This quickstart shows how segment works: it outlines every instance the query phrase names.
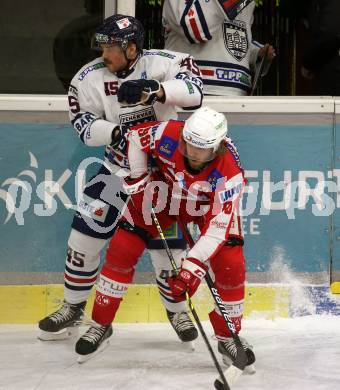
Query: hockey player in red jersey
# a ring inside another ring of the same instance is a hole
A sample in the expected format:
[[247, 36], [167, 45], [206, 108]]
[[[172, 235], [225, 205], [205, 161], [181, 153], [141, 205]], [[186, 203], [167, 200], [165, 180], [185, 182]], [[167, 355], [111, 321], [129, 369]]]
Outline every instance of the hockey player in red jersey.
[[[186, 290], [191, 297], [197, 289], [206, 272], [210, 270], [215, 280], [215, 284], [238, 333], [241, 329], [244, 297], [245, 263], [243, 252], [243, 237], [238, 210], [245, 182], [244, 176], [237, 150], [227, 135], [227, 121], [224, 115], [206, 107], [202, 107], [192, 114], [187, 121], [150, 122], [132, 128], [129, 137], [128, 155], [131, 172], [129, 177], [125, 179], [125, 190], [131, 197], [126, 211], [109, 245], [97, 288], [92, 317], [94, 323], [76, 344], [76, 352], [86, 358], [94, 352], [111, 335], [110, 328], [125, 292], [133, 279], [135, 267], [149, 239], [158, 236], [157, 227], [153, 224], [149, 207], [153, 205], [163, 230], [178, 219], [185, 223], [194, 222], [200, 228], [200, 237], [184, 258], [178, 275], [166, 277], [163, 284], [168, 295], [179, 301], [183, 301]], [[209, 315], [218, 343], [218, 350], [227, 359], [232, 361], [236, 353], [233, 339], [220, 313], [215, 309]], [[247, 354], [249, 366], [256, 360], [251, 347], [245, 340], [241, 339]], [[150, 166], [151, 159], [156, 169]]]

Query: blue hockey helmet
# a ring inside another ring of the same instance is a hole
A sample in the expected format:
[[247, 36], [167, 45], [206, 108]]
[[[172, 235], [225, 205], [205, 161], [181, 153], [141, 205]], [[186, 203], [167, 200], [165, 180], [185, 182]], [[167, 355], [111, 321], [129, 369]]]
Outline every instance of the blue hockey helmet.
[[144, 39], [144, 29], [140, 21], [135, 18], [131, 16], [119, 14], [115, 14], [105, 19], [102, 25], [95, 32], [92, 46], [99, 49], [101, 44], [119, 44], [125, 51], [129, 42], [135, 43], [138, 51], [140, 51], [143, 49]]

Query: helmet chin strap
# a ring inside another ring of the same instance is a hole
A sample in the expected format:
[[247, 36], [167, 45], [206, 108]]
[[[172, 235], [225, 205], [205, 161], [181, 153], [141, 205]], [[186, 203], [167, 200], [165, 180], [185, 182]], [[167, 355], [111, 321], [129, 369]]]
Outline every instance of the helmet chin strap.
[[127, 46], [125, 49], [122, 47], [123, 54], [125, 58], [126, 62], [126, 66], [121, 70], [117, 71], [116, 74], [118, 78], [126, 78], [129, 74], [133, 72], [133, 68], [130, 68], [130, 64], [135, 61], [139, 54], [138, 52], [136, 56], [134, 59], [129, 59], [127, 56]]

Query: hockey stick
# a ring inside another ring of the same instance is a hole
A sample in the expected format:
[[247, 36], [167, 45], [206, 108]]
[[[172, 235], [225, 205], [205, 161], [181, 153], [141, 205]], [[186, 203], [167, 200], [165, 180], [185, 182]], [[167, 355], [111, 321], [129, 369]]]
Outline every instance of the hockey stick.
[[[222, 386], [217, 389], [224, 390], [230, 390], [230, 388], [220, 365], [213, 350], [205, 332], [193, 304], [188, 292], [186, 292], [186, 299], [191, 312], [195, 320], [200, 332], [203, 339], [213, 360], [215, 366], [219, 374], [221, 379], [219, 382], [220, 386]], [[155, 224], [164, 247], [169, 258], [173, 271], [177, 273], [177, 266], [170, 249], [165, 238], [164, 234], [157, 217], [153, 207], [151, 207], [151, 211], [153, 220]]]
[[[247, 364], [248, 359], [245, 351], [237, 333], [234, 324], [229, 316], [221, 298], [217, 290], [211, 277], [207, 271], [205, 278], [206, 282], [215, 302], [225, 321], [227, 327], [234, 341], [237, 351], [236, 359], [233, 363], [225, 372], [225, 376], [229, 385], [234, 384], [243, 372]], [[180, 221], [178, 221], [184, 236], [189, 245], [191, 249], [195, 243], [187, 227], [187, 225]], [[216, 389], [221, 390], [223, 389], [222, 385], [220, 378], [217, 378], [214, 384]]]
[[253, 96], [258, 84], [258, 82], [262, 74], [263, 69], [265, 64], [269, 48], [269, 45], [268, 45], [261, 60], [259, 65], [256, 70], [251, 90], [249, 96]]

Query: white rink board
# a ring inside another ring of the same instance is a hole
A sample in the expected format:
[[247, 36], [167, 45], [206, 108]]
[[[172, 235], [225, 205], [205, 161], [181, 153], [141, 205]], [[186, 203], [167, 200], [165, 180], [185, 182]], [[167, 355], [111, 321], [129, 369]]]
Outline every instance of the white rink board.
[[[263, 97], [259, 96], [247, 97], [226, 97], [204, 96], [203, 105], [208, 105], [219, 111], [225, 112], [262, 113], [309, 113], [313, 114], [320, 113], [335, 113], [335, 106], [340, 106], [340, 99], [329, 97], [309, 97], [271, 96]], [[66, 112], [68, 109], [67, 95], [54, 95], [0, 94], [0, 111], [35, 111]]]

